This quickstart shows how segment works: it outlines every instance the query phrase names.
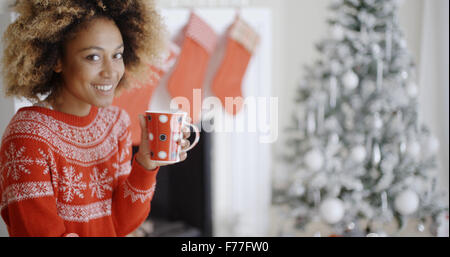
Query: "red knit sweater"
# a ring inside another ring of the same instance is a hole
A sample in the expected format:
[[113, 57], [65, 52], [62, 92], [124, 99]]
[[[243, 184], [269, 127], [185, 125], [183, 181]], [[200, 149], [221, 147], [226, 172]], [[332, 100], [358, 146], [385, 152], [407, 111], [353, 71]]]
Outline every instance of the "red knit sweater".
[[7, 226], [10, 236], [64, 236], [73, 233], [83, 236], [124, 236], [135, 230], [148, 216], [150, 209], [150, 202], [153, 196], [158, 169], [151, 171], [146, 170], [135, 161], [131, 162], [131, 150], [130, 119], [126, 112], [116, 107], [99, 108], [92, 107], [89, 114], [83, 118], [42, 107], [33, 106], [22, 108], [14, 115], [3, 136], [0, 153], [0, 204], [1, 214]]

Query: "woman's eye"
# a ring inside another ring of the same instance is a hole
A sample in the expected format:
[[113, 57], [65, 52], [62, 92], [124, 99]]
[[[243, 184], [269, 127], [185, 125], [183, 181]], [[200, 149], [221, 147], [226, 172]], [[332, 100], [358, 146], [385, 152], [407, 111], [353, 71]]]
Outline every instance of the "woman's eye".
[[122, 59], [123, 57], [123, 53], [118, 53], [114, 55], [114, 58], [117, 59]]
[[92, 61], [96, 61], [100, 60], [100, 57], [97, 55], [90, 55], [86, 57], [88, 60]]

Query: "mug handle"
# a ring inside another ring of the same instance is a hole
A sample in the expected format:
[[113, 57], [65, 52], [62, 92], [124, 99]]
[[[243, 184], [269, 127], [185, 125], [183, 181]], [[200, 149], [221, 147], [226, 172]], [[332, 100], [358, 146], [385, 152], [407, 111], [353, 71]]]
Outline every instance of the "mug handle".
[[187, 125], [193, 128], [193, 129], [195, 133], [195, 138], [194, 142], [186, 149], [180, 151], [182, 152], [187, 152], [193, 148], [199, 141], [200, 137], [200, 133], [198, 128], [194, 125], [190, 123], [186, 123], [186, 125]]

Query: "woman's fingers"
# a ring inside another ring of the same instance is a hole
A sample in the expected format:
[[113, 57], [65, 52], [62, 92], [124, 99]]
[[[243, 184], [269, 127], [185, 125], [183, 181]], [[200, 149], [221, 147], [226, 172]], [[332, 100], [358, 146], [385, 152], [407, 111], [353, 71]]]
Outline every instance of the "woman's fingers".
[[180, 162], [185, 160], [187, 157], [187, 153], [185, 152], [181, 152], [180, 155]]
[[180, 157], [180, 162], [185, 160], [187, 157], [187, 152], [182, 151], [185, 150], [190, 146], [190, 142], [188, 140], [184, 139], [179, 139], [178, 141], [177, 139], [177, 144], [178, 142], [181, 146], [181, 150], [182, 150], [179, 155]]
[[183, 150], [187, 149], [190, 145], [190, 144], [189, 140], [183, 139], [179, 139], [178, 138], [177, 143], [181, 145], [182, 149]]
[[183, 136], [184, 140], [185, 139], [189, 138], [191, 133], [190, 134], [190, 130], [188, 126], [186, 126], [182, 128]]
[[[185, 139], [190, 137], [190, 127], [188, 124], [187, 126], [183, 126], [182, 129], [183, 134], [183, 138], [185, 138]], [[191, 124], [192, 120], [189, 115], [188, 117], [187, 115], [186, 119], [186, 123]]]

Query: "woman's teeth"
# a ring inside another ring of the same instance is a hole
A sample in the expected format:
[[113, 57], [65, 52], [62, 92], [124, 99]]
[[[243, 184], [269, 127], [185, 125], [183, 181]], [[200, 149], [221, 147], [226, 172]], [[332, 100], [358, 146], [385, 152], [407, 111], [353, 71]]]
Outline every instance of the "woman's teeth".
[[112, 89], [113, 85], [94, 85], [95, 88], [102, 91], [108, 91]]

